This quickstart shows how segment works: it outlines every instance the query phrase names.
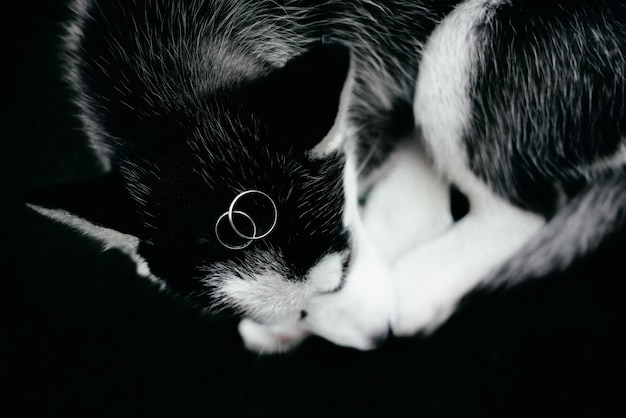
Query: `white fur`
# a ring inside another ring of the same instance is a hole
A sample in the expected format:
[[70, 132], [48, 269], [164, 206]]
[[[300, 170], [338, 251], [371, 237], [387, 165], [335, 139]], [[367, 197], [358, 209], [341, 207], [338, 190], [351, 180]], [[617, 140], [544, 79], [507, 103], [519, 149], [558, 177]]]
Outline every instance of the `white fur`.
[[389, 328], [389, 319], [392, 309], [392, 283], [388, 269], [370, 241], [361, 225], [355, 225], [355, 237], [358, 241], [352, 263], [343, 288], [338, 292], [317, 295], [308, 302], [306, 309], [308, 315], [301, 321], [307, 330], [339, 345], [352, 347], [364, 350], [375, 348], [378, 337], [387, 335]]
[[311, 334], [298, 324], [263, 325], [249, 319], [243, 319], [239, 324], [238, 328], [239, 332], [243, 339], [244, 345], [248, 350], [257, 352], [261, 354], [280, 353], [286, 352], [291, 350], [298, 346], [298, 345]]
[[246, 269], [232, 262], [216, 263], [206, 270], [206, 286], [213, 289], [212, 295], [219, 305], [224, 305], [234, 307], [245, 315], [266, 324], [288, 324], [298, 321], [309, 300], [317, 295], [337, 288], [341, 283], [343, 256], [339, 253], [329, 254], [317, 263], [302, 279], [286, 278], [286, 270], [282, 268], [278, 258], [266, 251], [251, 251], [246, 257]]
[[466, 178], [475, 176], [466, 168], [465, 154], [461, 142], [463, 131], [468, 123], [471, 110], [468, 94], [469, 80], [472, 68], [476, 41], [472, 32], [473, 27], [483, 16], [485, 4], [491, 1], [479, 0], [464, 2], [459, 6], [435, 29], [425, 48], [420, 66], [414, 103], [415, 119], [425, 139], [430, 152], [434, 155], [437, 168], [463, 189]]
[[391, 279], [386, 265], [382, 262], [373, 246], [362, 234], [359, 240], [359, 248], [343, 288], [339, 292], [325, 293], [318, 293], [312, 296], [302, 308], [308, 313], [304, 319], [263, 325], [245, 318], [240, 324], [239, 330], [246, 347], [257, 352], [266, 353], [282, 352], [294, 347], [312, 333], [338, 345], [351, 347], [363, 350], [376, 348], [378, 339], [387, 335], [389, 328], [389, 319], [392, 308], [392, 296]]
[[[369, 196], [361, 217], [356, 201], [356, 171], [353, 157], [348, 157], [345, 176], [346, 198], [345, 222], [353, 231], [356, 251], [344, 286], [339, 292], [327, 294], [320, 293], [314, 294], [303, 308], [308, 313], [303, 320], [269, 325], [262, 325], [249, 320], [242, 321], [239, 328], [245, 344], [249, 349], [263, 353], [282, 352], [298, 344], [309, 335], [316, 334], [337, 344], [363, 349], [375, 348], [376, 338], [386, 334], [393, 309], [392, 284], [389, 268], [391, 261], [408, 251], [442, 233], [451, 223], [450, 204], [447, 184], [438, 177], [413, 138], [408, 138], [390, 158], [386, 176], [376, 184]], [[339, 267], [340, 258], [328, 257], [311, 271], [309, 281], [315, 283]], [[335, 283], [331, 280], [326, 287], [329, 291]]]
[[[378, 254], [368, 237], [361, 220], [358, 204], [357, 166], [351, 143], [345, 139], [350, 136], [345, 118], [353, 82], [351, 70], [343, 89], [338, 113], [333, 128], [311, 152], [312, 158], [319, 158], [337, 150], [347, 152], [343, 179], [345, 204], [343, 215], [343, 224], [352, 231], [355, 247], [352, 262], [343, 287], [338, 291], [334, 292], [341, 284], [343, 273], [343, 254], [328, 254], [312, 268], [302, 282], [290, 282], [277, 271], [264, 272], [256, 270], [247, 275], [220, 267], [221, 271], [213, 269], [209, 275], [213, 284], [219, 282], [215, 295], [217, 299], [240, 308], [250, 316], [268, 324], [264, 325], [248, 319], [242, 320], [239, 330], [246, 346], [251, 349], [266, 353], [281, 351], [298, 343], [311, 333], [322, 337], [336, 344], [365, 349], [374, 348], [377, 338], [388, 333], [392, 299], [392, 284], [389, 274], [388, 266]], [[266, 266], [276, 265], [276, 262], [266, 262]], [[303, 319], [299, 318], [304, 310], [307, 314]]]
[[322, 258], [308, 273], [307, 284], [318, 292], [330, 292], [337, 288], [341, 285], [341, 278], [343, 274], [343, 262], [344, 258], [341, 253], [332, 253]]
[[389, 275], [391, 262], [403, 254], [442, 233], [452, 222], [450, 211], [449, 188], [435, 173], [431, 164], [420, 149], [416, 139], [411, 137], [403, 142], [389, 159], [386, 176], [379, 181], [370, 193], [361, 214], [357, 213], [356, 198], [356, 181], [352, 181], [356, 173], [352, 158], [348, 159], [346, 171], [347, 203], [346, 223], [352, 226], [355, 240], [356, 254], [344, 287], [341, 292], [321, 296], [311, 300], [309, 314], [304, 321], [308, 330], [338, 344], [363, 349], [374, 348], [375, 338], [386, 335], [395, 302], [391, 293], [395, 284]]
[[361, 221], [358, 200], [359, 193], [358, 178], [358, 168], [357, 161], [352, 144], [346, 144], [346, 158], [343, 176], [343, 181], [345, 204], [343, 216], [343, 220], [344, 226], [349, 228], [352, 225]]
[[379, 180], [368, 196], [362, 216], [368, 235], [386, 264], [390, 265], [408, 251], [430, 240], [441, 233], [452, 224], [449, 189], [448, 185], [435, 172], [432, 164], [420, 149], [415, 138], [407, 138], [388, 159], [385, 177]]
[[411, 335], [419, 331], [432, 329], [442, 323], [452, 312], [460, 298], [480, 283], [481, 279], [515, 253], [545, 223], [542, 218], [511, 206], [492, 195], [484, 194], [482, 203], [485, 207], [481, 210], [473, 210], [461, 221], [438, 238], [409, 252], [394, 265], [392, 273], [394, 279], [395, 295], [395, 315], [392, 322], [392, 328], [395, 335]]
[[[363, 349], [373, 348], [377, 338], [385, 335], [390, 325], [397, 336], [434, 328], [450, 315], [459, 299], [518, 250], [545, 223], [542, 218], [509, 205], [468, 169], [462, 139], [470, 118], [469, 80], [479, 52], [473, 30], [487, 21], [497, 5], [508, 0], [468, 0], [461, 3], [435, 31], [424, 50], [415, 97], [415, 118], [437, 171], [447, 181], [455, 183], [470, 200], [470, 213], [458, 223], [451, 226], [448, 187], [434, 172], [415, 144], [408, 142], [389, 160], [388, 176], [375, 186], [361, 215], [357, 203], [357, 171], [352, 143], [344, 139], [356, 136], [345, 117], [352, 80], [352, 70], [340, 99], [340, 107], [334, 126], [310, 154], [310, 158], [321, 158], [335, 152], [346, 152], [344, 225], [353, 231], [354, 256], [341, 291], [344, 254], [328, 254], [300, 280], [285, 277], [288, 272], [277, 250], [249, 251], [245, 265], [226, 262], [214, 265], [207, 273], [207, 286], [219, 302], [272, 325], [263, 325], [246, 318], [238, 327], [248, 349], [272, 353], [293, 348], [313, 332], [335, 343]], [[184, 79], [194, 90], [207, 92], [241, 80], [256, 78], [273, 67], [279, 68], [311, 42], [297, 26], [310, 18], [309, 9], [285, 1], [282, 14], [270, 13], [273, 3], [226, 1], [213, 4], [217, 12], [183, 27], [189, 31], [180, 43], [146, 44], [147, 53], [130, 56], [120, 47], [120, 59], [135, 60], [139, 69], [147, 63], [141, 61], [173, 53], [194, 61]], [[373, 98], [362, 103], [372, 115], [382, 110], [392, 110], [397, 98], [408, 99], [413, 66], [399, 62], [387, 63], [376, 49], [361, 51], [360, 88]], [[68, 53], [68, 79], [75, 90], [85, 130], [106, 169], [110, 166], [104, 132], [81, 78], [78, 49], [84, 20], [88, 19], [90, 1], [74, 0], [75, 19], [68, 27], [65, 39]], [[63, 212], [34, 207], [37, 211], [94, 237], [107, 248], [118, 247], [138, 263], [138, 272], [156, 281], [137, 252], [137, 239], [93, 224]], [[362, 6], [377, 7], [381, 13], [361, 12], [366, 18], [339, 17], [357, 34], [340, 37], [353, 46], [373, 44], [382, 27], [375, 18], [394, 14], [381, 4], [364, 2]], [[147, 99], [159, 101], [166, 108], [186, 103], [175, 77], [170, 79], [146, 77], [143, 90], [156, 92]], [[605, 169], [626, 156], [623, 148], [613, 156], [592, 166], [589, 175]], [[145, 205], [146, 186], [139, 181], [130, 181], [133, 198], [139, 205]], [[544, 253], [534, 254], [538, 268], [545, 266]], [[116, 88], [132, 93], [134, 89], [122, 82]], [[406, 43], [416, 48], [415, 60], [422, 41]], [[214, 16], [227, 16], [223, 21], [214, 20]], [[179, 13], [181, 9], [174, 5], [171, 13]], [[198, 18], [197, 12], [183, 15]], [[201, 3], [191, 2], [196, 11]]]
[[[374, 348], [376, 341], [379, 337], [387, 334], [392, 307], [392, 283], [387, 265], [382, 260], [369, 239], [359, 217], [356, 190], [356, 171], [354, 157], [349, 155], [346, 162], [345, 181], [346, 206], [344, 213], [344, 223], [352, 229], [355, 245], [352, 262], [343, 287], [338, 291], [328, 293], [338, 286], [341, 278], [341, 258], [332, 254], [325, 257], [312, 269], [304, 282], [295, 284], [299, 290], [297, 303], [292, 304], [293, 310], [289, 318], [284, 317], [282, 321], [273, 320], [264, 325], [244, 320], [239, 329], [246, 346], [265, 353], [274, 352], [285, 349], [286, 345], [294, 338], [299, 341], [310, 333], [320, 336], [336, 344], [358, 348], [364, 350]], [[284, 292], [285, 279], [275, 282], [274, 292], [281, 294], [277, 298], [283, 306], [290, 301]], [[298, 316], [304, 310], [307, 315], [302, 319]], [[255, 302], [254, 298], [248, 298], [249, 302]]]
[[276, 324], [296, 321], [305, 302], [311, 295], [312, 289], [299, 281], [290, 281], [285, 275], [276, 258], [268, 253], [258, 252], [248, 257], [246, 263], [250, 268], [243, 269], [235, 263], [215, 263], [206, 274], [206, 286], [213, 289], [212, 295], [217, 305], [211, 308], [218, 308], [222, 305], [233, 307], [246, 316], [255, 318], [263, 323]]
[[[256, 351], [275, 352], [292, 348], [312, 332], [337, 344], [363, 349], [373, 348], [377, 338], [386, 335], [391, 317], [394, 334], [405, 335], [435, 326], [449, 314], [460, 297], [477, 284], [484, 275], [516, 251], [543, 223], [541, 219], [512, 207], [498, 198], [467, 169], [460, 141], [471, 110], [467, 94], [468, 80], [475, 51], [471, 28], [486, 15], [488, 5], [497, 4], [499, 0], [468, 0], [447, 18], [433, 36], [426, 48], [419, 77], [415, 107], [417, 123], [434, 158], [436, 168], [468, 195], [471, 206], [470, 215], [450, 229], [449, 198], [446, 185], [435, 177], [427, 161], [408, 145], [390, 161], [395, 169], [372, 191], [362, 224], [357, 202], [357, 169], [350, 143], [346, 143], [345, 113], [350, 83], [345, 84], [340, 103], [340, 111], [332, 129], [310, 154], [314, 159], [342, 149], [347, 155], [344, 183], [345, 199], [344, 224], [354, 232], [355, 252], [343, 289], [328, 293], [337, 287], [341, 279], [342, 254], [328, 254], [301, 282], [288, 280], [277, 256], [270, 253], [253, 253], [249, 261], [253, 269], [247, 272], [226, 263], [206, 275], [211, 277], [210, 285], [218, 299], [270, 324], [262, 325], [248, 319], [241, 322], [240, 332], [247, 347]], [[105, 243], [117, 242], [138, 264], [138, 271], [147, 272], [145, 262], [136, 254], [137, 239], [97, 227], [75, 217], [44, 212], [40, 212], [93, 236]], [[81, 98], [83, 118], [93, 143], [101, 146], [100, 130], [87, 100]], [[74, 29], [87, 13], [85, 4], [77, 0], [77, 24], [69, 27], [66, 40], [70, 51], [74, 51], [79, 35]], [[107, 149], [100, 149], [105, 166]], [[70, 77], [78, 78], [71, 64]]]
[[415, 107], [415, 116], [437, 167], [466, 194], [470, 202], [470, 213], [438, 238], [409, 252], [394, 265], [392, 273], [394, 279], [396, 311], [392, 320], [392, 328], [395, 335], [411, 335], [419, 331], [432, 329], [448, 317], [461, 297], [477, 285], [488, 272], [501, 264], [518, 250], [545, 223], [542, 218], [514, 207], [498, 197], [467, 168], [461, 141], [471, 111], [467, 93], [476, 44], [472, 29], [488, 16], [489, 6], [500, 2], [489, 0], [469, 0], [462, 4], [446, 18], [434, 33], [426, 48], [418, 79]]

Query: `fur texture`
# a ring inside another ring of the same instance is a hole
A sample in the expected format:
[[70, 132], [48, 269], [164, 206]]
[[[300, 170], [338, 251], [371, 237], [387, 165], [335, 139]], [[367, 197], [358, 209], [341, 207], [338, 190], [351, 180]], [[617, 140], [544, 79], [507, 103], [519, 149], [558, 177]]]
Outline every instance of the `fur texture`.
[[[137, 253], [169, 288], [213, 312], [234, 313], [278, 329], [303, 329], [342, 344], [366, 349], [375, 346], [388, 331], [392, 295], [388, 269], [366, 238], [359, 214], [357, 178], [375, 178], [379, 164], [401, 136], [413, 131], [411, 105], [421, 49], [433, 27], [454, 2], [384, 3], [361, 1], [313, 3], [306, 1], [193, 1], [137, 0], [104, 2], [76, 1], [73, 6], [76, 18], [67, 28], [67, 76], [74, 88], [85, 129], [104, 164], [121, 173], [124, 185], [133, 202], [136, 222], [131, 232], [138, 240]], [[224, 248], [214, 235], [214, 225], [236, 195], [247, 190], [261, 190], [275, 201], [279, 213], [277, 226], [269, 236], [240, 251]], [[274, 344], [268, 340], [265, 348], [273, 350]]]
[[[563, 268], [596, 247], [613, 231], [624, 224], [626, 199], [624, 139], [625, 101], [624, 58], [626, 2], [468, 0], [459, 5], [439, 26], [428, 43], [418, 79], [415, 107], [417, 123], [438, 169], [468, 197], [470, 210], [467, 216], [435, 240], [409, 253], [394, 268], [397, 308], [392, 327], [397, 335], [406, 335], [436, 326], [448, 316], [462, 296], [478, 285], [489, 286], [515, 283]], [[448, 263], [449, 256], [454, 255], [455, 263]]]
[[[476, 287], [509, 284], [567, 266], [593, 248], [625, 220], [625, 79], [626, 3], [622, 1], [552, 0], [378, 1], [260, 1], [75, 0], [75, 19], [66, 30], [67, 78], [74, 90], [85, 128], [104, 165], [122, 174], [123, 186], [134, 203], [132, 233], [138, 256], [167, 287], [209, 310], [243, 315], [240, 331], [248, 348], [266, 352], [292, 348], [312, 332], [342, 345], [365, 349], [375, 347], [391, 329], [397, 336], [432, 329], [445, 320], [463, 296]], [[223, 247], [215, 237], [214, 226], [236, 195], [247, 190], [261, 190], [273, 199], [279, 212], [276, 230], [241, 251]], [[470, 200], [468, 214], [453, 224], [449, 209], [448, 185], [455, 185]]]

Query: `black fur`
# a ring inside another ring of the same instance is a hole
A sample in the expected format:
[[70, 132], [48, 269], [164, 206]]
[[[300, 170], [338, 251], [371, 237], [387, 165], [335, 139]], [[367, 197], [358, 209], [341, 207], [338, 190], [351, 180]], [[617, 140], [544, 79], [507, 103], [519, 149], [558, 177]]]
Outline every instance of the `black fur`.
[[[336, 59], [337, 67], [329, 67], [328, 62], [320, 60], [321, 52], [312, 52], [270, 76], [254, 82], [237, 91], [197, 98], [198, 103], [188, 104], [186, 112], [169, 113], [163, 109], [147, 120], [113, 119], [107, 125], [114, 136], [124, 140], [112, 142], [116, 155], [115, 164], [126, 176], [126, 184], [142, 220], [140, 255], [145, 257], [154, 274], [165, 279], [175, 291], [195, 292], [205, 287], [198, 280], [199, 266], [229, 259], [240, 259], [242, 254], [225, 248], [215, 239], [214, 228], [216, 221], [237, 194], [245, 190], [258, 189], [271, 195], [278, 206], [280, 222], [270, 237], [253, 245], [280, 252], [288, 262], [289, 279], [299, 280], [317, 260], [329, 251], [347, 250], [347, 234], [342, 227], [343, 199], [342, 173], [343, 161], [342, 155], [332, 155], [323, 159], [309, 159], [305, 152], [316, 144], [330, 128], [335, 117], [339, 95], [348, 66], [346, 49], [326, 48], [322, 56]], [[309, 76], [307, 87], [301, 88], [299, 76]], [[315, 111], [319, 107], [326, 109], [322, 112]]]
[[[68, 30], [68, 78], [75, 90], [87, 134], [122, 178], [138, 220], [132, 231], [140, 240], [139, 251], [155, 274], [179, 292], [201, 298], [203, 306], [215, 306], [214, 294], [237, 299], [224, 291], [226, 275], [255, 282], [256, 273], [272, 265], [277, 275], [298, 283], [329, 253], [341, 253], [343, 270], [349, 270], [351, 236], [344, 226], [344, 167], [351, 152], [358, 154], [361, 179], [366, 186], [399, 138], [414, 128], [413, 102], [423, 49], [433, 29], [456, 4], [482, 15], [464, 39], [444, 22], [438, 35], [465, 42], [471, 50], [467, 85], [452, 85], [465, 75], [450, 78], [451, 85], [441, 84], [435, 69], [430, 100], [469, 100], [469, 121], [460, 138], [437, 138], [439, 119], [428, 114], [432, 101], [425, 100], [422, 116], [434, 122], [423, 130], [426, 148], [430, 147], [437, 166], [445, 171], [447, 151], [457, 153], [449, 166], [467, 174], [467, 195], [485, 185], [475, 181], [474, 175], [515, 207], [538, 213], [551, 220], [520, 253], [533, 262], [518, 262], [535, 271], [565, 265], [599, 243], [612, 227], [607, 222], [624, 223], [624, 164], [610, 160], [624, 150], [626, 67], [624, 56], [626, 5], [623, 1], [550, 0], [377, 2], [362, 0], [318, 2], [287, 0], [278, 2], [225, 0], [221, 1], [114, 0], [75, 2], [77, 18]], [[213, 229], [236, 195], [251, 188], [266, 192], [277, 204], [279, 221], [271, 235], [240, 251], [223, 247]], [[345, 79], [355, 82], [344, 120], [347, 139], [339, 147], [326, 152], [317, 148], [335, 125]], [[260, 293], [244, 292], [241, 305], [272, 293], [261, 287]], [[440, 46], [428, 51], [455, 61]], [[222, 289], [210, 283], [217, 270], [226, 272], [216, 280]], [[581, 232], [569, 242], [565, 227]], [[533, 216], [520, 234], [539, 224]], [[473, 213], [471, 198], [469, 206], [453, 216]], [[289, 295], [299, 303], [306, 298], [295, 291]], [[525, 276], [523, 268], [510, 268], [518, 278]], [[302, 310], [287, 301], [285, 312]], [[589, 228], [580, 227], [583, 218], [592, 220]], [[437, 155], [437, 139], [445, 143]], [[524, 215], [515, 219], [523, 223], [531, 218]], [[508, 280], [505, 266], [499, 279]]]
[[[362, 157], [364, 174], [372, 171], [393, 146], [393, 140], [412, 128], [412, 99], [420, 49], [433, 25], [455, 1], [383, 4], [364, 1], [334, 1], [322, 4], [305, 1], [212, 1], [117, 0], [76, 2], [77, 18], [73, 31], [81, 34], [69, 41], [69, 78], [78, 91], [78, 102], [94, 145], [106, 153], [122, 176], [140, 221], [135, 231], [141, 242], [139, 250], [154, 273], [179, 292], [206, 296], [206, 283], [201, 282], [206, 266], [218, 261], [232, 260], [242, 266], [250, 261], [247, 252], [263, 249], [286, 261], [282, 268], [290, 280], [301, 280], [314, 263], [329, 252], [346, 252], [350, 238], [342, 226], [343, 204], [342, 172], [344, 160], [340, 153], [314, 159], [309, 151], [326, 135], [336, 118], [340, 93], [347, 75], [349, 62], [347, 46], [354, 62], [355, 98], [349, 108], [349, 119]], [[217, 241], [212, 228], [238, 192], [255, 188], [269, 194], [278, 205], [279, 221], [275, 232], [242, 252], [226, 249]]]
[[480, 59], [475, 69], [471, 91], [472, 109], [471, 128], [464, 134], [471, 169], [499, 193], [518, 206], [551, 217], [565, 201], [579, 194], [589, 183], [606, 174], [598, 162], [612, 157], [624, 143], [626, 132], [626, 58], [624, 54], [626, 42], [626, 4], [622, 1], [606, 1], [514, 0], [498, 5], [491, 18], [475, 30], [480, 41]]

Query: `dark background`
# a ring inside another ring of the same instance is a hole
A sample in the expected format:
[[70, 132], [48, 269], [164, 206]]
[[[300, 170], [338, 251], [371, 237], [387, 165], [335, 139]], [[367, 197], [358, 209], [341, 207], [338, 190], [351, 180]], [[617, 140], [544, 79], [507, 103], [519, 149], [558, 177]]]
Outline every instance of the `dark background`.
[[[623, 333], [625, 277], [623, 264], [625, 231], [618, 231], [607, 245], [563, 274], [530, 282], [511, 290], [473, 295], [447, 324], [430, 337], [389, 341], [381, 350], [366, 353], [337, 347], [318, 339], [312, 339], [293, 354], [263, 358], [243, 350], [233, 322], [211, 320], [135, 275], [133, 265], [115, 249], [101, 253], [89, 240], [28, 210], [20, 197], [25, 188], [69, 183], [90, 179], [99, 174], [94, 158], [87, 149], [59, 73], [60, 22], [68, 16], [62, 1], [38, 0], [13, 5], [21, 9], [3, 15], [5, 48], [0, 166], [0, 256], [2, 287], [4, 363], [1, 367], [7, 417], [142, 417], [395, 417], [626, 416]], [[21, 25], [10, 33], [6, 30], [13, 22]]]

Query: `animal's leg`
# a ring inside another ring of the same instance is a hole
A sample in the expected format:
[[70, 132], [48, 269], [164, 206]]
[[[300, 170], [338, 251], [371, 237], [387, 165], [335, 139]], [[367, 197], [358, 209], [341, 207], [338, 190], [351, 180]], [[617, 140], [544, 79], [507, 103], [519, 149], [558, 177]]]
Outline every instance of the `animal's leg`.
[[402, 143], [386, 163], [386, 175], [378, 181], [369, 193], [363, 211], [363, 220], [367, 234], [381, 256], [390, 265], [411, 249], [415, 248], [439, 235], [452, 224], [449, 186], [436, 172], [414, 138], [410, 138]]
[[481, 196], [469, 196], [471, 209], [469, 214], [440, 236], [429, 242], [407, 253], [394, 264], [392, 271], [395, 290], [395, 312], [392, 322], [392, 329], [395, 335], [402, 336], [411, 335], [421, 331], [429, 331], [441, 324], [453, 311], [461, 297], [479, 284], [482, 278], [493, 269], [499, 266], [515, 253], [545, 222], [543, 218], [510, 205], [485, 189]]

